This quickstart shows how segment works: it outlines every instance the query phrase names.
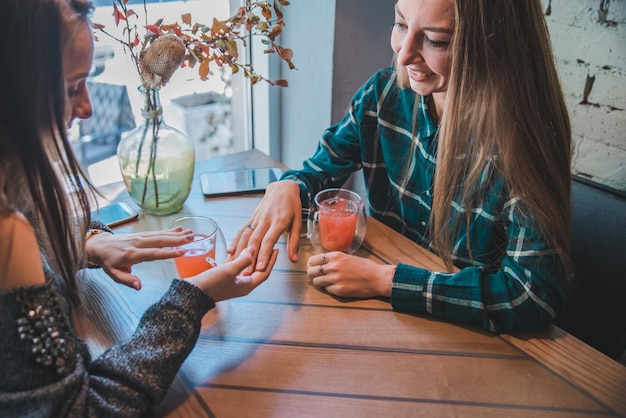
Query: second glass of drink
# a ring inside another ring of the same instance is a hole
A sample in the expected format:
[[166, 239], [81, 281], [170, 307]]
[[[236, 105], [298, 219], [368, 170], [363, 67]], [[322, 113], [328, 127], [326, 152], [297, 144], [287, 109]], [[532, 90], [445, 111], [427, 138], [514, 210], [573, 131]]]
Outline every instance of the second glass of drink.
[[168, 225], [167, 229], [175, 228], [180, 226], [185, 230], [190, 229], [194, 232], [194, 237], [193, 241], [178, 247], [186, 250], [185, 254], [174, 259], [178, 274], [181, 279], [192, 277], [223, 262], [226, 258], [226, 243], [223, 235], [215, 220], [207, 217], [199, 216], [187, 216], [175, 220]]
[[307, 223], [308, 235], [314, 245], [321, 245], [326, 251], [343, 251], [350, 254], [356, 252], [362, 243], [365, 236], [367, 218], [361, 197], [356, 193], [347, 189], [333, 188], [320, 191], [316, 195], [310, 211]]

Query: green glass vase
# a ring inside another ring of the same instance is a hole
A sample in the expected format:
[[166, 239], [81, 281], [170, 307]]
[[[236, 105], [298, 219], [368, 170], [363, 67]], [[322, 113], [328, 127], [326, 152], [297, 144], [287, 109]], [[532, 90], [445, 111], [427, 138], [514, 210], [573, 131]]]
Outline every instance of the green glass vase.
[[166, 124], [163, 118], [158, 88], [142, 87], [138, 89], [142, 97], [142, 115], [144, 122], [124, 136], [118, 145], [117, 156], [124, 183], [132, 199], [145, 211], [154, 214], [163, 215], [180, 211], [189, 194], [193, 178], [195, 157], [193, 145], [185, 133]]

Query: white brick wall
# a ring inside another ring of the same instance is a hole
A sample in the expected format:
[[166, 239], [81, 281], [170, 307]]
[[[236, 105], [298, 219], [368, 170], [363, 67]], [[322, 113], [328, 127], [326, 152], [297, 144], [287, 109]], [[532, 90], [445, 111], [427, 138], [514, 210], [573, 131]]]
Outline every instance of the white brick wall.
[[571, 116], [575, 148], [573, 164], [573, 173], [619, 190], [626, 191], [626, 0], [543, 0], [547, 20], [569, 111]]

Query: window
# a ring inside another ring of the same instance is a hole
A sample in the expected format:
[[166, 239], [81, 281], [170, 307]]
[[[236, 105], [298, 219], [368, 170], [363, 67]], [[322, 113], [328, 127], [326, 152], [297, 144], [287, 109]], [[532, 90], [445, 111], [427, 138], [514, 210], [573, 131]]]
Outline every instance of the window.
[[[167, 85], [160, 90], [164, 119], [168, 124], [186, 132], [194, 144], [197, 161], [250, 148], [252, 144], [250, 124], [250, 101], [249, 84], [243, 77], [237, 76], [232, 79], [229, 74], [214, 74], [205, 81], [198, 79], [198, 66], [194, 68], [181, 68], [176, 71]], [[88, 131], [87, 126], [98, 126], [96, 119], [97, 109], [106, 110], [105, 129], [114, 132], [126, 130], [142, 123], [140, 96], [137, 90], [140, 82], [122, 45], [104, 34], [96, 32], [93, 69], [89, 80], [90, 94], [94, 109], [94, 117], [86, 121], [76, 121], [70, 131], [77, 153], [94, 184], [101, 185], [121, 180], [115, 154], [120, 135], [98, 135]], [[209, 2], [203, 0], [171, 1], [148, 0], [148, 23], [163, 17], [166, 22], [179, 20], [182, 13], [190, 13], [194, 16], [213, 16], [226, 19], [239, 5], [239, 0], [216, 0]], [[112, 0], [96, 0], [93, 21], [105, 25], [107, 30], [116, 31], [112, 16]], [[130, 0], [130, 4], [142, 15], [142, 0]], [[235, 127], [232, 121], [234, 116], [238, 122]], [[129, 111], [133, 117], [128, 120]]]

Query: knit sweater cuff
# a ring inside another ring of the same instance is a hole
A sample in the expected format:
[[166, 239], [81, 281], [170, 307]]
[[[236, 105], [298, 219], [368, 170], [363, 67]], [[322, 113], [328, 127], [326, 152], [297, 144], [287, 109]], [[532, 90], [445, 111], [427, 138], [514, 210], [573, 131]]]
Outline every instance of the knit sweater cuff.
[[182, 310], [186, 312], [197, 312], [202, 317], [215, 306], [215, 302], [200, 288], [186, 281], [176, 278], [172, 282], [170, 287], [159, 303], [166, 303], [181, 306]]

